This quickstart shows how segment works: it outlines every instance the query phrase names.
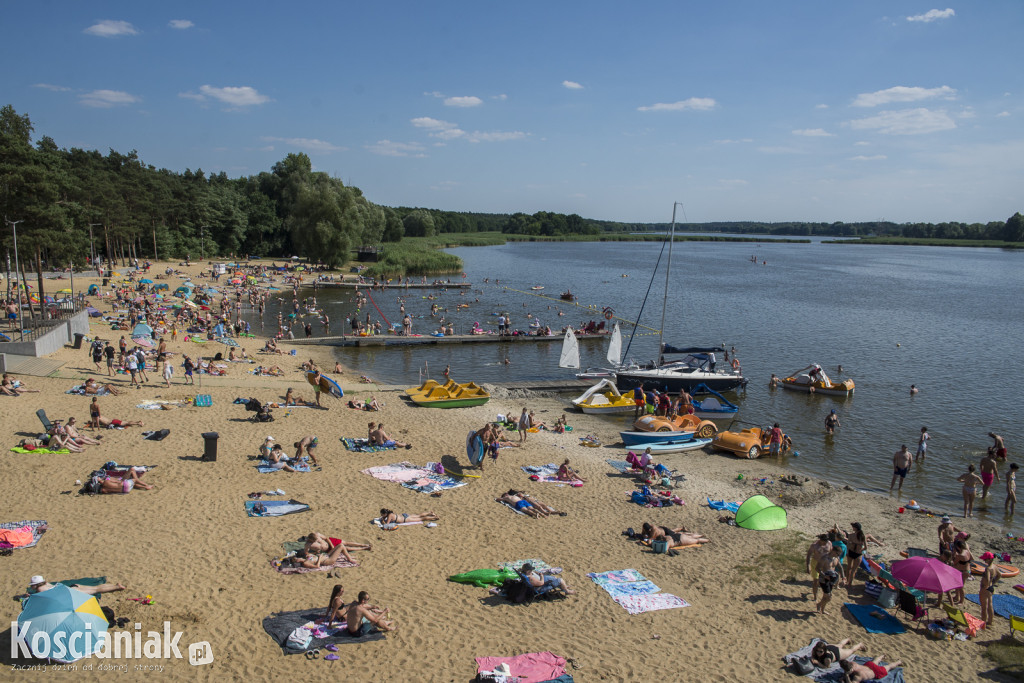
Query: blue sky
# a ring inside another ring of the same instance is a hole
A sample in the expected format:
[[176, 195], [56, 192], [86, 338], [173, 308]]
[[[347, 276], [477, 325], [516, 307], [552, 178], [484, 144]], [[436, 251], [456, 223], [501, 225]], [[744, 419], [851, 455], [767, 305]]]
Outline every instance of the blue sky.
[[359, 187], [374, 203], [486, 212], [550, 210], [609, 220], [656, 222], [669, 220], [673, 201], [683, 201], [687, 220], [1002, 221], [1024, 206], [1024, 76], [1019, 44], [1024, 8], [1020, 0], [990, 0], [954, 5], [896, 1], [794, 2], [487, 2], [256, 2], [5, 2], [0, 101], [31, 117], [38, 135], [51, 135], [60, 146], [137, 151], [146, 163], [179, 171], [189, 168], [238, 176], [259, 173], [291, 152], [306, 152], [316, 168]]

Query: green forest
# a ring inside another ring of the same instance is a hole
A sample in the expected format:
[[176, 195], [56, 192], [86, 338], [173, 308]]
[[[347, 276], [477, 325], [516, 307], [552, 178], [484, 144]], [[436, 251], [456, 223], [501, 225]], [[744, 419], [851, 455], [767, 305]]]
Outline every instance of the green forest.
[[[22, 268], [34, 271], [84, 265], [93, 258], [123, 263], [131, 258], [197, 259], [237, 256], [286, 257], [293, 255], [336, 267], [346, 262], [357, 247], [383, 244], [383, 263], [376, 270], [391, 275], [432, 275], [458, 268], [458, 259], [424, 258], [413, 244], [400, 245], [404, 237], [431, 238], [451, 234], [491, 233], [478, 243], [494, 243], [495, 234], [508, 239], [552, 238], [579, 239], [624, 238], [631, 233], [664, 232], [669, 225], [603, 221], [550, 212], [499, 214], [445, 211], [419, 207], [385, 207], [372, 202], [357, 188], [313, 169], [308, 155], [291, 152], [266, 172], [238, 178], [199, 169], [176, 172], [146, 164], [135, 150], [123, 152], [62, 148], [50, 136], [36, 136], [30, 117], [8, 105], [0, 109], [0, 210], [5, 218], [4, 245], [12, 248], [15, 224]], [[678, 231], [802, 236], [887, 237], [1024, 242], [1024, 219], [1019, 212], [1005, 222], [976, 223], [779, 223], [733, 222], [676, 225]]]

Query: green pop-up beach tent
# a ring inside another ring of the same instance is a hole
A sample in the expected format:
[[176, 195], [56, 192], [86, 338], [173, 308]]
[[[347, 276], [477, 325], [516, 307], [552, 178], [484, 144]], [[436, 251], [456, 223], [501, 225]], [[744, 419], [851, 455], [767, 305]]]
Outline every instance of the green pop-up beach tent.
[[787, 528], [787, 517], [785, 509], [773, 503], [763, 495], [756, 495], [747, 499], [740, 507], [736, 514], [735, 522], [740, 527], [753, 530], [775, 530]]

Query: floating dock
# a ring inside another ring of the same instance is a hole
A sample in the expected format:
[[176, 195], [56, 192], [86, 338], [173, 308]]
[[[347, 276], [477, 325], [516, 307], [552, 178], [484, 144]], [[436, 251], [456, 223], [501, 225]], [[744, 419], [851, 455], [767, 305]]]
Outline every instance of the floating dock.
[[[361, 347], [403, 347], [433, 345], [505, 343], [514, 344], [555, 342], [562, 341], [565, 335], [501, 335], [485, 334], [483, 335], [417, 336], [383, 335], [367, 336], [348, 335], [342, 336], [328, 336], [279, 340], [278, 344], [321, 346]], [[575, 335], [579, 341], [608, 339], [610, 335], [606, 334]]]
[[381, 283], [346, 281], [336, 282], [326, 281], [328, 282], [319, 281], [310, 283], [303, 283], [303, 287], [346, 289], [356, 290], [361, 289], [367, 289], [373, 291], [396, 291], [418, 289], [468, 289], [472, 287], [472, 283], [466, 282], [424, 283]]

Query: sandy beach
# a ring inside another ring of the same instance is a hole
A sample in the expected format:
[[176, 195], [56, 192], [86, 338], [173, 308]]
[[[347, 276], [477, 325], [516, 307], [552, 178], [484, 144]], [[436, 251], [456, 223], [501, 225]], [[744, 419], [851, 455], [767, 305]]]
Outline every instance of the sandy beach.
[[[808, 574], [762, 564], [762, 556], [798, 543], [801, 556], [812, 537], [836, 523], [847, 530], [855, 520], [886, 545], [876, 551], [890, 562], [908, 545], [937, 550], [936, 516], [898, 512], [896, 502], [815, 480], [796, 486], [779, 480], [786, 472], [767, 460], [741, 461], [727, 454], [700, 451], [666, 456], [661, 461], [686, 475], [675, 491], [687, 505], [651, 510], [628, 501], [634, 482], [605, 463], [626, 456], [613, 423], [568, 411], [568, 399], [551, 396], [510, 396], [499, 387], [487, 405], [446, 411], [418, 407], [404, 400], [398, 389], [359, 382], [373, 367], [349, 367], [336, 376], [330, 347], [297, 346], [297, 356], [254, 354], [266, 339], [257, 337], [244, 344], [257, 363], [281, 365], [284, 377], [253, 377], [250, 364], [232, 363], [226, 377], [197, 377], [195, 387], [182, 385], [181, 354], [227, 352], [220, 344], [195, 345], [180, 336], [167, 344], [176, 368], [170, 389], [151, 371], [143, 389], [130, 388], [126, 374], [112, 380], [122, 393], [100, 398], [104, 416], [144, 421], [145, 427], [82, 432], [102, 435], [101, 444], [70, 455], [6, 454], [4, 472], [8, 493], [0, 504], [0, 522], [45, 519], [49, 526], [38, 546], [0, 558], [5, 595], [23, 594], [33, 574], [56, 580], [101, 576], [129, 587], [100, 601], [147, 630], [160, 630], [165, 619], [184, 634], [180, 643], [209, 641], [215, 662], [195, 668], [183, 660], [106, 660], [134, 677], [259, 679], [305, 677], [369, 681], [469, 681], [477, 673], [473, 658], [550, 651], [579, 663], [568, 670], [577, 681], [663, 679], [683, 681], [796, 680], [780, 659], [818, 637], [866, 643], [868, 654], [903, 658], [907, 681], [1011, 680], [984, 657], [985, 645], [1010, 635], [1006, 618], [968, 642], [931, 640], [918, 625], [901, 635], [869, 634], [840, 607], [846, 601], [868, 604], [860, 579], [851, 590], [837, 589], [827, 615], [815, 615]], [[332, 586], [342, 583], [350, 600], [365, 589], [374, 603], [389, 607], [399, 629], [382, 641], [344, 645], [335, 662], [288, 655], [263, 631], [262, 619], [274, 612], [326, 607]], [[565, 411], [573, 432], [529, 434], [524, 447], [502, 449], [468, 485], [431, 497], [360, 473], [363, 468], [406, 460], [418, 465], [453, 457], [466, 468], [465, 435], [501, 414], [518, 414], [525, 405], [550, 424]], [[35, 411], [44, 407], [49, 418], [88, 420], [90, 398], [64, 392], [96, 374], [87, 349], [65, 348], [49, 357], [63, 365], [47, 377], [18, 376], [34, 393], [0, 399], [0, 417], [9, 448], [42, 430]], [[535, 557], [560, 568], [576, 596], [515, 606], [479, 588], [446, 581], [449, 575]], [[255, 424], [236, 397], [280, 402], [289, 386], [309, 400], [313, 394], [298, 364], [311, 357], [344, 388], [347, 399], [374, 396], [387, 405], [378, 414], [353, 410], [343, 401], [324, 396], [324, 408], [275, 409], [275, 422]], [[299, 575], [280, 575], [269, 562], [283, 553], [281, 544], [313, 531], [374, 546], [354, 555], [359, 567]], [[690, 607], [630, 615], [585, 575], [633, 567], [661, 588], [686, 600]], [[788, 510], [788, 530], [758, 533], [722, 523], [705, 499], [741, 500], [761, 492]], [[257, 449], [269, 434], [286, 447], [306, 435], [318, 435], [319, 472], [260, 474], [254, 467]], [[106, 462], [157, 466], [144, 478], [156, 488], [124, 495], [80, 496], [77, 483]], [[653, 554], [621, 535], [646, 521], [703, 532], [712, 543], [671, 556]], [[310, 512], [275, 518], [248, 518], [243, 507], [250, 492], [278, 489], [312, 507]], [[367, 454], [346, 451], [340, 438], [364, 436], [368, 421], [382, 421], [390, 435], [413, 448]], [[539, 520], [517, 515], [492, 499], [514, 486], [569, 514]], [[520, 466], [561, 462], [566, 456], [588, 481], [582, 488], [530, 481]], [[983, 522], [953, 517], [955, 525], [971, 533], [974, 556], [992, 548], [1017, 554], [1017, 544]], [[409, 526], [386, 532], [370, 524], [382, 506], [411, 514], [433, 509], [440, 517], [437, 527]], [[142, 400], [180, 401], [200, 393], [212, 396], [212, 406], [143, 411]], [[202, 462], [203, 432], [219, 432], [217, 461]], [[93, 318], [91, 335], [116, 342], [121, 333]], [[605, 446], [586, 449], [577, 437], [593, 433]], [[170, 429], [163, 441], [143, 440], [142, 431]], [[3, 617], [16, 621], [20, 603], [7, 599]], [[160, 673], [137, 673], [136, 664], [163, 666]], [[1000, 582], [998, 593], [1014, 593], [1012, 579]], [[130, 600], [148, 595], [155, 599], [151, 606]], [[997, 485], [993, 504], [1002, 505], [1003, 490]], [[106, 314], [110, 303], [89, 297]], [[980, 607], [968, 602], [966, 610], [978, 617]], [[76, 289], [93, 281], [75, 276]]]

